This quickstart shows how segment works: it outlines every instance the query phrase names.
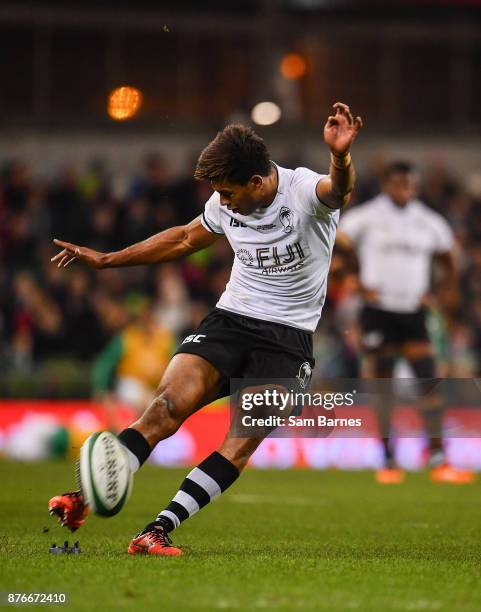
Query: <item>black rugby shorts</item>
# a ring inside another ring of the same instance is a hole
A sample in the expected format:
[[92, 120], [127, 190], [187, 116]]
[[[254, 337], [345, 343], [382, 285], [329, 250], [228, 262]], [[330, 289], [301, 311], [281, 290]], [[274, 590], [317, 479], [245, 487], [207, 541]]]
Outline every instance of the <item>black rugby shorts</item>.
[[308, 388], [315, 362], [313, 355], [312, 334], [303, 330], [273, 322], [266, 321], [234, 313], [223, 309], [216, 308], [206, 316], [197, 329], [187, 336], [177, 350], [175, 354], [184, 353], [195, 354], [204, 358], [220, 371], [224, 379], [219, 397], [230, 395], [230, 379], [238, 379], [245, 378], [266, 381], [281, 379], [291, 379], [295, 381], [296, 390], [302, 391]]

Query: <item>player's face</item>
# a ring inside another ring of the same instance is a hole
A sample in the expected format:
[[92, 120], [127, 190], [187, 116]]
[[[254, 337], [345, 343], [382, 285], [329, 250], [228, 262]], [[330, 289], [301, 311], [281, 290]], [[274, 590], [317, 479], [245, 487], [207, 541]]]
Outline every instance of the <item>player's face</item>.
[[253, 176], [246, 185], [241, 185], [224, 181], [212, 181], [212, 188], [219, 193], [221, 206], [224, 206], [233, 212], [243, 215], [250, 215], [263, 204], [263, 192], [262, 187], [263, 181], [261, 176]]
[[412, 199], [416, 198], [418, 191], [418, 178], [416, 173], [410, 172], [397, 172], [392, 174], [384, 181], [382, 186], [383, 192], [387, 194], [395, 203], [401, 206], [405, 206]]

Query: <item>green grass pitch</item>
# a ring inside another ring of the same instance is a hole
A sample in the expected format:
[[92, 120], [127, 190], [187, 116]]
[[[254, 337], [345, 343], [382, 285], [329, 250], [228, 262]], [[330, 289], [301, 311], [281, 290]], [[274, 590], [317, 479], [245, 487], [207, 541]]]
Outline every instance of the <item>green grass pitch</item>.
[[[481, 610], [481, 486], [431, 485], [426, 473], [410, 474], [402, 486], [378, 486], [369, 472], [303, 471], [247, 471], [229, 491], [174, 532], [174, 542], [185, 547], [185, 555], [180, 558], [130, 557], [125, 551], [131, 537], [153, 517], [174, 494], [187, 470], [146, 467], [137, 475], [132, 496], [124, 510], [111, 520], [91, 516], [84, 527], [74, 535], [59, 527], [46, 511], [48, 497], [72, 488], [74, 470], [66, 463], [19, 464], [2, 461], [0, 465], [0, 564], [0, 591], [68, 591], [70, 610], [251, 610], [255, 609], [280, 610]], [[49, 545], [79, 538], [83, 551], [80, 556], [58, 556], [48, 554]]]

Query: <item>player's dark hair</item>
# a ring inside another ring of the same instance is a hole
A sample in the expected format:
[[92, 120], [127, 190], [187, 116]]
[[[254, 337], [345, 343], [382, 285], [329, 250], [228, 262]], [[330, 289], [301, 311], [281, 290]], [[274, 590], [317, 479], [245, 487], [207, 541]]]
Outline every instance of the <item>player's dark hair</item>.
[[245, 185], [253, 175], [267, 176], [270, 171], [270, 156], [263, 139], [258, 136], [252, 128], [241, 125], [228, 125], [206, 146], [199, 157], [193, 177], [199, 180], [226, 180], [234, 184]]
[[389, 179], [392, 175], [397, 174], [407, 174], [411, 173], [415, 171], [415, 166], [409, 162], [401, 161], [397, 161], [389, 164], [385, 169], [383, 175], [383, 179], [385, 180]]

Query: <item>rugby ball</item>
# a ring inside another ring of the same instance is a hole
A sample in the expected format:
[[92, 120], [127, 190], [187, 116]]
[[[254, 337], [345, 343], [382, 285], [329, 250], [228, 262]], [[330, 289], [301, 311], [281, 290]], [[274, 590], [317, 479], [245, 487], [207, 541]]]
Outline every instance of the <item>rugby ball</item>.
[[81, 449], [78, 470], [79, 485], [85, 500], [93, 512], [101, 516], [109, 517], [118, 513], [126, 503], [130, 495], [133, 479], [133, 475], [126, 450], [115, 435], [110, 432], [95, 432], [86, 440]]

